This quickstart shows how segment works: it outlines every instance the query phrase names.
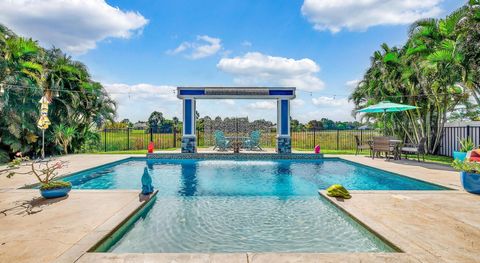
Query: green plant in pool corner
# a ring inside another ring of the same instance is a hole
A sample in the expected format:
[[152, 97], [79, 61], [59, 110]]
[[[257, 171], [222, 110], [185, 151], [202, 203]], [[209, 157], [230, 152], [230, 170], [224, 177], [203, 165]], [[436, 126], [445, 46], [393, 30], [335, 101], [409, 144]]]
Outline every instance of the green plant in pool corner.
[[471, 173], [476, 174], [480, 174], [480, 163], [478, 162], [462, 161], [458, 160], [454, 160], [452, 164], [452, 167], [457, 170], [463, 172]]
[[475, 147], [473, 140], [469, 137], [462, 139], [459, 140], [460, 146], [460, 152], [467, 152], [473, 150]]
[[327, 187], [327, 195], [333, 197], [338, 197], [346, 199], [350, 199], [352, 197], [346, 188], [339, 184], [333, 184], [335, 185], [331, 185], [328, 189]]

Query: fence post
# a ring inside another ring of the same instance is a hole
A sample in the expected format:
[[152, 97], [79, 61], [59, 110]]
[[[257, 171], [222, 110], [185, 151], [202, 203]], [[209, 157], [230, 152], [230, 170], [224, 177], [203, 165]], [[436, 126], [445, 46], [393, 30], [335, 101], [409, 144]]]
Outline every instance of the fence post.
[[316, 135], [316, 129], [314, 126], [313, 131], [313, 147], [317, 146], [316, 145], [316, 137], [315, 139]]
[[363, 143], [363, 130], [360, 130], [360, 143]]
[[198, 126], [197, 128], [197, 147], [201, 146], [200, 145], [200, 130]]
[[130, 129], [131, 128], [127, 127], [127, 150], [130, 150]]
[[107, 130], [108, 129], [104, 128], [104, 151], [107, 152]]
[[468, 139], [470, 136], [470, 125], [467, 125], [466, 128], [466, 135]]
[[150, 132], [149, 130], [150, 134], [150, 142], [153, 142], [153, 127], [150, 127]]
[[176, 138], [177, 134], [176, 127], [173, 127], [173, 148], [176, 148], [176, 140], [177, 140]]
[[339, 130], [337, 129], [336, 144], [336, 149], [339, 150]]

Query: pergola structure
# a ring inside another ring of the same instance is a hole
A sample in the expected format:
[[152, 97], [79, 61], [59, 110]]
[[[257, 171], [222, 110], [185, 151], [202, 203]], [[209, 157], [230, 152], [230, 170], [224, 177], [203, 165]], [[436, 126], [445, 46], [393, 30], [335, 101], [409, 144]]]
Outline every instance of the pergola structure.
[[183, 100], [183, 129], [181, 149], [182, 153], [196, 153], [196, 142], [197, 138], [195, 133], [196, 129], [196, 99], [272, 99], [277, 100], [277, 140], [276, 151], [279, 153], [291, 153], [290, 113], [290, 100], [295, 99], [295, 87], [177, 87], [177, 97]]

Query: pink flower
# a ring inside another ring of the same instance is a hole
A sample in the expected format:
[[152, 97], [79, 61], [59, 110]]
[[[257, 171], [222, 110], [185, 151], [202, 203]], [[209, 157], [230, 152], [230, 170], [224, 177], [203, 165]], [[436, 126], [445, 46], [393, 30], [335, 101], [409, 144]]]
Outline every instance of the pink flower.
[[58, 162], [54, 164], [54, 168], [57, 169], [63, 168], [62, 167], [62, 163], [60, 162]]

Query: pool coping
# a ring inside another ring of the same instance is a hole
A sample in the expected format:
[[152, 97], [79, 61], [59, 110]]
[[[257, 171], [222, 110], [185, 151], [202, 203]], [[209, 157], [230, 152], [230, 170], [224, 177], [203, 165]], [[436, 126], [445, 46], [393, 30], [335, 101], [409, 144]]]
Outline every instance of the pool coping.
[[[385, 253], [406, 253], [402, 249], [389, 240], [379, 233], [363, 222], [341, 206], [331, 200], [327, 195], [325, 190], [318, 190], [318, 192], [319, 196], [334, 206], [347, 216], [353, 220], [379, 239], [387, 245], [391, 247], [394, 251], [390, 252], [382, 252]], [[344, 200], [346, 199], [340, 198], [337, 199]]]
[[[82, 238], [55, 260], [55, 262], [75, 262], [82, 256], [96, 246], [108, 238], [110, 234], [115, 232], [136, 215], [149, 203], [155, 199], [158, 189], [155, 192], [147, 196], [139, 194], [139, 200], [132, 202], [123, 208], [102, 224], [86, 235]], [[125, 190], [129, 192], [133, 190]]]

